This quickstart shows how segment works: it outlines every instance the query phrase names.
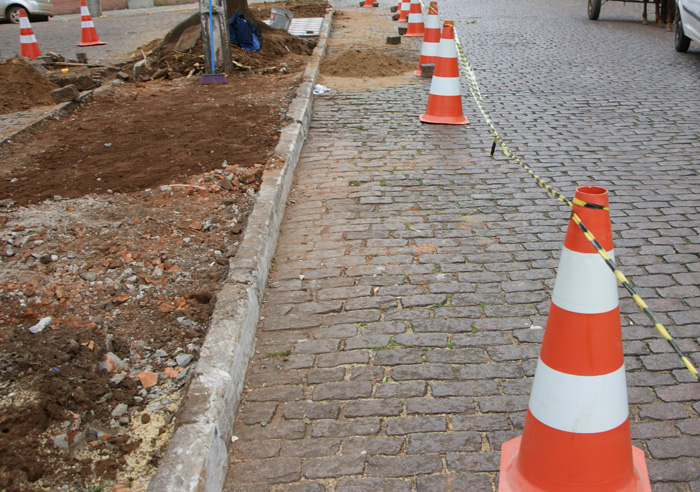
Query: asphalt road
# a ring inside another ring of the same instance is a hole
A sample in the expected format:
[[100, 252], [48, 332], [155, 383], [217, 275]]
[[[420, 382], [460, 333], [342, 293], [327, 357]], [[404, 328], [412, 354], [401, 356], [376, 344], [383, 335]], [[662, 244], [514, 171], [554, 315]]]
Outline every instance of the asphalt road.
[[[140, 47], [155, 39], [161, 38], [175, 25], [198, 11], [198, 3], [183, 5], [112, 11], [105, 11], [102, 16], [93, 20], [99, 39], [107, 44], [101, 46], [77, 47], [81, 39], [80, 14], [73, 14], [52, 17], [48, 22], [34, 22], [32, 27], [42, 53], [52, 51], [60, 54], [67, 58], [75, 58], [75, 52], [86, 52], [90, 62], [112, 63], [120, 60]], [[5, 59], [16, 55], [20, 52], [19, 38], [19, 25], [8, 24], [0, 24], [0, 58]]]

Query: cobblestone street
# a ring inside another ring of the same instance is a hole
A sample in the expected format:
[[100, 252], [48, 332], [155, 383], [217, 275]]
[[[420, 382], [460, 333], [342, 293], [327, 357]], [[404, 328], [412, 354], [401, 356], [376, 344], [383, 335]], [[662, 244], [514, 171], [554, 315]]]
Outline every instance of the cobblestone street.
[[[315, 98], [313, 122], [295, 176], [261, 316], [255, 356], [251, 363], [234, 434], [226, 492], [429, 492], [497, 490], [501, 443], [521, 434], [532, 381], [570, 210], [542, 190], [512, 161], [499, 154], [490, 159], [491, 136], [463, 82], [464, 108], [470, 126], [424, 125], [418, 119], [426, 104], [430, 80], [421, 83], [364, 92], [332, 92]], [[700, 366], [700, 163], [698, 159], [700, 118], [700, 48], [694, 44], [686, 55], [673, 51], [673, 34], [660, 25], [641, 25], [641, 5], [606, 2], [599, 21], [589, 21], [583, 0], [441, 0], [440, 14], [456, 21], [455, 27], [475, 68], [488, 110], [509, 147], [568, 198], [579, 185], [594, 185], [609, 188], [616, 262], [695, 364]], [[633, 442], [644, 451], [654, 492], [700, 492], [700, 386], [623, 289], [619, 290]], [[357, 8], [358, 1], [335, 0], [335, 9]]]

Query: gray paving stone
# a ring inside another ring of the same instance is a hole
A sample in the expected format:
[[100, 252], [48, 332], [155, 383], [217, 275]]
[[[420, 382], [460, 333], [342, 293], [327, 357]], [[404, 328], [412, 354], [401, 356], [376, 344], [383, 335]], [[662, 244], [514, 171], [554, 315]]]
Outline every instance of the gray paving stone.
[[409, 477], [431, 474], [438, 472], [442, 469], [442, 461], [438, 455], [419, 455], [421, 456], [389, 457], [375, 456], [368, 459], [366, 471], [367, 476], [372, 477], [390, 478]]
[[478, 492], [487, 492], [492, 490], [492, 486], [490, 477], [486, 475], [476, 474], [441, 474], [428, 477], [420, 477], [417, 481], [417, 492], [437, 492], [451, 490], [468, 490]]
[[411, 483], [407, 481], [403, 481], [394, 479], [351, 478], [344, 478], [339, 480], [336, 488], [336, 492], [410, 492], [411, 488]]
[[[354, 92], [336, 90], [331, 97], [316, 97], [311, 127], [297, 168], [273, 268], [266, 294], [254, 357], [237, 422], [235, 452], [248, 460], [300, 459], [299, 466], [290, 471], [293, 482], [272, 483], [250, 467], [241, 469], [250, 476], [236, 486], [242, 491], [357, 492], [494, 491], [497, 484], [501, 443], [521, 434], [544, 330], [529, 329], [533, 325], [544, 327], [570, 212], [498, 152], [490, 158], [491, 134], [465, 98], [470, 127], [421, 125], [415, 116], [425, 110], [425, 83]], [[581, 22], [581, 5], [551, 0], [538, 2], [474, 1], [466, 11], [453, 0], [445, 0], [440, 12], [457, 19], [456, 29], [465, 40], [492, 39], [491, 43], [466, 43], [492, 115], [522, 159], [568, 197], [583, 183], [609, 187], [617, 263], [692, 360], [700, 366], [700, 259], [700, 183], [697, 160], [697, 115], [677, 100], [697, 99], [695, 64], [667, 62], [673, 33], [639, 30], [638, 11], [619, 2], [607, 2], [601, 16], [608, 27], [595, 30], [595, 43], [586, 42], [597, 23]], [[621, 310], [633, 441], [645, 449], [654, 490], [699, 491], [700, 391], [685, 367], [622, 289]], [[275, 363], [263, 370], [255, 361], [276, 350], [293, 352]], [[632, 42], [601, 57], [591, 46], [615, 46], [621, 35]], [[407, 40], [399, 49], [416, 56], [420, 45]], [[359, 9], [355, 2], [336, 0], [337, 9]], [[551, 43], [552, 36], [584, 42]], [[520, 22], [506, 22], [505, 12]], [[229, 476], [240, 473], [236, 462]]]

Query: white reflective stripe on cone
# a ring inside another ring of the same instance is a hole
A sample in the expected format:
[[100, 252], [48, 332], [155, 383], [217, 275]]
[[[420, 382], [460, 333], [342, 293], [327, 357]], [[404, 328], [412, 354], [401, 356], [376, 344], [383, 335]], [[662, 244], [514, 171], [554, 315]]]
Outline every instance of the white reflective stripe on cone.
[[456, 58], [457, 51], [456, 50], [456, 45], [454, 39], [441, 39], [439, 45], [439, 49], [438, 56], [445, 58]]
[[[595, 253], [579, 253], [564, 247], [562, 251], [552, 296], [552, 302], [561, 308], [570, 312], [586, 314], [592, 314], [608, 312], [619, 306], [616, 277], [599, 254]], [[607, 253], [614, 259], [614, 250]]]
[[433, 76], [430, 89], [430, 94], [440, 96], [461, 96], [460, 79], [457, 77], [447, 77]]
[[616, 428], [626, 421], [629, 413], [624, 365], [614, 372], [598, 376], [580, 376], [563, 373], [549, 367], [540, 358], [538, 362], [529, 402], [529, 410], [536, 419], [549, 427], [568, 432], [585, 434], [605, 432]]
[[36, 43], [37, 41], [35, 35], [31, 34], [33, 35], [20, 36], [20, 42], [21, 44], [25, 44]]
[[440, 25], [439, 18], [437, 15], [427, 15], [427, 19], [425, 21], [425, 28], [428, 29], [440, 29]]
[[421, 53], [421, 55], [428, 56], [436, 56], [438, 55], [438, 51], [439, 43], [428, 43], [424, 42], [422, 46]]
[[82, 21], [81, 24], [81, 28], [93, 28], [94, 26], [93, 22], [91, 21]]

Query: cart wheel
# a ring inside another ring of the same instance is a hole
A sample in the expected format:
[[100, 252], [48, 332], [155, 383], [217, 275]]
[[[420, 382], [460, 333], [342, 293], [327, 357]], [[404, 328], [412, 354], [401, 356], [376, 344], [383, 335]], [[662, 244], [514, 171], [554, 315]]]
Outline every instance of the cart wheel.
[[601, 7], [601, 0], [588, 0], [588, 16], [590, 20], [597, 20], [599, 16]]
[[675, 38], [675, 50], [678, 52], [685, 52], [688, 50], [691, 39], [684, 35], [683, 25], [681, 19], [679, 18], [676, 25]]

